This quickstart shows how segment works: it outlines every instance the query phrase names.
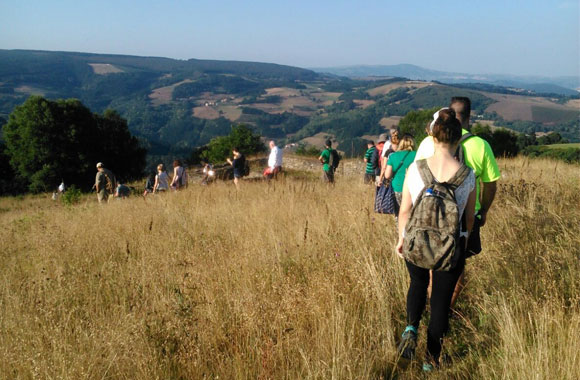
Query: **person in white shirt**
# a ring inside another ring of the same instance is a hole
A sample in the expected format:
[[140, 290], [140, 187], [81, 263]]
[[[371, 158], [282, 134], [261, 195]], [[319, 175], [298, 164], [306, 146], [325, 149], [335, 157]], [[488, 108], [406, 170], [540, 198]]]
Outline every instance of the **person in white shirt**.
[[277, 146], [274, 141], [270, 141], [269, 146], [271, 150], [268, 160], [268, 168], [265, 169], [264, 173], [264, 177], [270, 179], [277, 176], [282, 170], [283, 151]]

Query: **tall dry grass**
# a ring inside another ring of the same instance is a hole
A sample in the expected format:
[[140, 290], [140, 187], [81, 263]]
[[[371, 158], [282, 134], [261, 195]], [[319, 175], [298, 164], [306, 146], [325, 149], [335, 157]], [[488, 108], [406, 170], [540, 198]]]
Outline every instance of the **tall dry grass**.
[[[393, 254], [396, 232], [393, 218], [372, 213], [373, 192], [356, 178], [340, 178], [332, 189], [317, 181], [289, 178], [274, 183], [244, 183], [238, 192], [232, 185], [221, 183], [207, 187], [193, 186], [183, 192], [146, 199], [134, 198], [100, 207], [91, 196], [75, 207], [63, 207], [42, 197], [0, 199], [0, 378], [129, 379], [308, 379], [423, 378], [418, 365], [405, 366], [397, 361], [396, 342], [405, 324], [405, 297], [409, 279], [403, 262]], [[483, 234], [485, 252], [467, 262], [468, 285], [459, 302], [444, 349], [449, 362], [430, 377], [437, 379], [577, 379], [580, 363], [580, 225], [580, 168], [550, 161], [501, 160], [504, 179]], [[424, 349], [425, 327], [420, 328], [420, 354]]]

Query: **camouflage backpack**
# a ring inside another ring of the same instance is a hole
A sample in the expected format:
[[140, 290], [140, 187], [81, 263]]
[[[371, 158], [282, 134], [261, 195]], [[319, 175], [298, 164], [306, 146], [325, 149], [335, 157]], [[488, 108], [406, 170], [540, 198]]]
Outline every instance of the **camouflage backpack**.
[[455, 196], [455, 190], [464, 182], [471, 170], [463, 164], [453, 177], [446, 182], [440, 183], [433, 176], [425, 160], [418, 160], [416, 164], [424, 186], [411, 210], [410, 216], [405, 229], [405, 236], [403, 248], [403, 255], [407, 261], [419, 267], [439, 271], [449, 271], [455, 267], [462, 253], [462, 249], [460, 241], [460, 234], [462, 225], [461, 214]]
[[109, 194], [114, 194], [115, 192], [116, 187], [115, 178], [111, 171], [105, 170], [104, 173], [105, 178], [106, 182], [105, 188], [106, 190]]

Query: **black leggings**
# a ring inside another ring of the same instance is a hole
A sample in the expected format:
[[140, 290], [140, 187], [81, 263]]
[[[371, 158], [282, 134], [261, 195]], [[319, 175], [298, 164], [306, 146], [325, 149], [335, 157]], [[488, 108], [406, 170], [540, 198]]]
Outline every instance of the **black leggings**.
[[[462, 259], [453, 270], [445, 272], [443, 271], [433, 271], [433, 277], [430, 304], [430, 310], [431, 314], [428, 327], [427, 348], [428, 356], [437, 363], [440, 355], [443, 336], [446, 334], [449, 326], [449, 314], [451, 299], [458, 279], [463, 271], [466, 259]], [[427, 290], [429, 283], [429, 270], [418, 267], [406, 261], [407, 266], [411, 280], [407, 297], [407, 314], [408, 324], [418, 328], [426, 304]]]

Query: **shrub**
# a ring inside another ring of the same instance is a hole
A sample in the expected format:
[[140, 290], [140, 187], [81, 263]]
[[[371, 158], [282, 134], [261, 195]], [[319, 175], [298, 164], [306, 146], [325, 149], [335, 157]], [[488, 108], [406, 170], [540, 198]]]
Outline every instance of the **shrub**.
[[64, 205], [71, 206], [80, 202], [81, 196], [82, 195], [81, 190], [77, 188], [73, 185], [71, 185], [64, 193], [61, 198], [62, 201]]

